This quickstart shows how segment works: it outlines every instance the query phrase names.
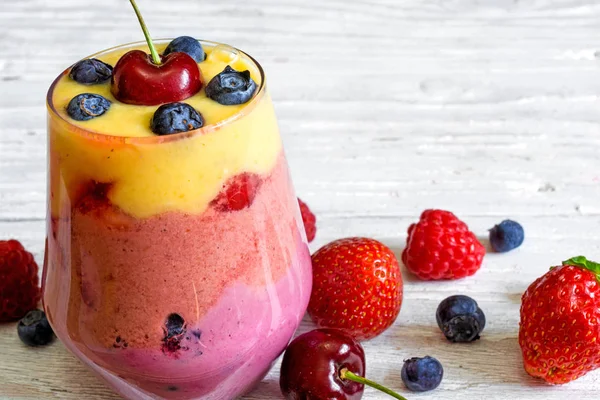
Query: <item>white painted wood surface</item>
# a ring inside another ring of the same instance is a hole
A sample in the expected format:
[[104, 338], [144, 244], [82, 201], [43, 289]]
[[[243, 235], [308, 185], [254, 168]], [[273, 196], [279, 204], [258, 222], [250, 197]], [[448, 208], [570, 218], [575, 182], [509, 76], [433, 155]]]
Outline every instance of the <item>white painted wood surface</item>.
[[[319, 230], [313, 249], [340, 236], [363, 235], [380, 239], [401, 253], [409, 224], [427, 207], [446, 208], [458, 214], [483, 238], [492, 225], [508, 216], [521, 222], [527, 231], [524, 247], [506, 255], [488, 254], [478, 275], [456, 282], [423, 283], [405, 274], [405, 300], [397, 323], [384, 335], [366, 344], [368, 376], [403, 392], [411, 399], [600, 399], [600, 370], [564, 387], [549, 387], [528, 377], [523, 371], [517, 339], [520, 297], [527, 285], [553, 265], [577, 253], [600, 259], [600, 6], [597, 0], [269, 0], [173, 1], [139, 0], [154, 37], [171, 37], [186, 34], [236, 45], [258, 58], [266, 69], [297, 191], [317, 213]], [[104, 48], [142, 38], [127, 0], [80, 1], [72, 0], [1, 0], [0, 5], [0, 237], [19, 239], [43, 262], [45, 203], [45, 93], [53, 78], [73, 61]], [[0, 326], [0, 399], [118, 399], [58, 344], [33, 351], [19, 344], [13, 324]], [[455, 293], [470, 294], [478, 300], [490, 321], [481, 340], [470, 346], [447, 344], [435, 324], [434, 310], [441, 299]], [[405, 392], [399, 376], [403, 358], [428, 354], [439, 358], [445, 367], [445, 378], [439, 390], [419, 396]], [[280, 398], [277, 366], [248, 399]], [[367, 388], [364, 399], [386, 398]], [[313, 327], [305, 321], [301, 332]]]

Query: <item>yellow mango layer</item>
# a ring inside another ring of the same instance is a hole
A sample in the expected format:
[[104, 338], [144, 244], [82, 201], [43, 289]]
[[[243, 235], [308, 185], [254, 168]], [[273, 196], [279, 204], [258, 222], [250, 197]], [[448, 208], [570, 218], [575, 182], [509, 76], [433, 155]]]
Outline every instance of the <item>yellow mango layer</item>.
[[[264, 88], [248, 103], [237, 106], [225, 106], [208, 99], [202, 91], [184, 102], [191, 105], [203, 115], [206, 124], [202, 129], [178, 135], [156, 136], [149, 130], [150, 118], [158, 106], [137, 106], [118, 103], [110, 93], [109, 84], [89, 86], [76, 83], [65, 74], [54, 85], [49, 95], [52, 102], [49, 115], [50, 159], [54, 170], [51, 178], [52, 194], [51, 212], [57, 216], [60, 208], [74, 201], [83, 187], [91, 181], [113, 183], [108, 195], [109, 201], [134, 217], [144, 218], [170, 211], [177, 211], [195, 214], [202, 213], [219, 192], [227, 179], [244, 172], [251, 172], [265, 175], [271, 171], [281, 151], [281, 144], [276, 120], [271, 101]], [[243, 53], [233, 61], [227, 48], [204, 46], [209, 57], [199, 65], [206, 83], [228, 65], [237, 70], [250, 70], [252, 78], [261, 86], [261, 77], [258, 67]], [[78, 122], [71, 119], [64, 110], [71, 98], [78, 93], [99, 93], [113, 102], [108, 113], [89, 121]], [[136, 47], [127, 47], [95, 57], [113, 65], [123, 53]], [[164, 43], [159, 46], [159, 51], [166, 47]]]

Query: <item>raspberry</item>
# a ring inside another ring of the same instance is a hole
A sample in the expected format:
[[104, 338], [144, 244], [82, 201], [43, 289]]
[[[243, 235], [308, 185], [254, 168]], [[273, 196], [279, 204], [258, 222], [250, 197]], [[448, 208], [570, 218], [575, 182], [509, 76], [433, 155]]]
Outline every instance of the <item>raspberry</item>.
[[0, 322], [4, 322], [17, 320], [23, 317], [26, 313], [35, 308], [40, 299], [40, 290], [38, 286], [38, 267], [31, 253], [27, 252], [19, 242], [15, 240], [10, 240], [6, 241], [0, 241]]
[[402, 260], [408, 270], [421, 279], [426, 280], [457, 279], [472, 275], [480, 268], [485, 252], [485, 248], [468, 228], [466, 224], [461, 221], [451, 212], [440, 210], [426, 210], [422, 214], [418, 223], [410, 225], [408, 231], [407, 244], [402, 254]]
[[225, 212], [239, 211], [243, 209], [251, 206], [256, 196], [261, 183], [260, 176], [252, 173], [243, 173], [229, 179], [225, 184], [223, 189], [211, 203], [218, 211]]
[[303, 222], [305, 229], [308, 242], [312, 242], [314, 240], [316, 233], [316, 218], [309, 208], [302, 200], [298, 198], [298, 201], [300, 209]]

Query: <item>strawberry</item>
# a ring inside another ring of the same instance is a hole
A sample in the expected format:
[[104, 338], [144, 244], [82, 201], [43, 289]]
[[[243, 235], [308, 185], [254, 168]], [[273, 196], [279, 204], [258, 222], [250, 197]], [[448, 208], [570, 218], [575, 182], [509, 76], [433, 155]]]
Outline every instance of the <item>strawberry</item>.
[[457, 279], [472, 275], [480, 268], [485, 252], [485, 248], [468, 228], [466, 224], [460, 220], [451, 212], [440, 210], [426, 210], [422, 213], [418, 223], [409, 226], [406, 248], [402, 251], [402, 260], [408, 270], [421, 279], [426, 280]]
[[302, 218], [306, 233], [307, 239], [309, 243], [313, 241], [315, 237], [316, 233], [316, 218], [309, 208], [302, 200], [298, 198], [298, 201], [301, 213]]
[[0, 241], [0, 322], [11, 321], [20, 319], [28, 312], [36, 308], [37, 304], [40, 299], [40, 290], [38, 286], [38, 267], [31, 253], [25, 250], [19, 241], [14, 240]]
[[258, 175], [251, 173], [243, 173], [229, 179], [224, 185], [223, 189], [211, 203], [217, 210], [224, 212], [241, 210], [250, 206], [253, 202], [261, 183], [261, 179]]
[[357, 340], [364, 340], [372, 338], [380, 334], [393, 324], [399, 313], [403, 297], [403, 281], [399, 266], [394, 253], [382, 243], [372, 239], [355, 237], [337, 240], [322, 247], [312, 256], [313, 274], [313, 287], [307, 312], [319, 327], [340, 329]]
[[575, 380], [600, 366], [600, 264], [589, 261], [580, 255], [563, 262], [561, 266], [555, 267], [532, 283], [523, 295], [520, 316], [519, 342], [523, 356], [525, 370], [532, 376], [541, 378], [551, 384], [562, 384]]

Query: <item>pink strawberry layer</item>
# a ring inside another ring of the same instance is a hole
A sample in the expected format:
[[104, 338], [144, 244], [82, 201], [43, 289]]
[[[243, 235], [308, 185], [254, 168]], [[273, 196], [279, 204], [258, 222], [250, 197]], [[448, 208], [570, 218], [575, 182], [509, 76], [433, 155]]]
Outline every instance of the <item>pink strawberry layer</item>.
[[[211, 207], [200, 216], [173, 212], [141, 220], [132, 218], [111, 205], [105, 196], [110, 186], [82, 198], [73, 207], [70, 218], [56, 220], [49, 243], [44, 303], [52, 324], [61, 340], [106, 379], [118, 391], [128, 398], [211, 399], [227, 399], [240, 395], [260, 379], [290, 340], [307, 306], [312, 283], [310, 257], [305, 241], [296, 199], [291, 186], [285, 160], [282, 155], [270, 175], [263, 178], [251, 206], [235, 212], [223, 212]], [[166, 340], [166, 319], [175, 312], [185, 320], [185, 333], [173, 341]], [[133, 394], [131, 384], [149, 395]]]
[[[90, 365], [118, 392], [127, 398], [146, 399], [158, 398], [173, 399], [231, 399], [247, 392], [261, 380], [287, 345], [304, 313], [311, 289], [297, 283], [310, 281], [310, 272], [305, 263], [309, 256], [307, 247], [299, 247], [299, 252], [288, 270], [288, 274], [275, 284], [266, 286], [260, 292], [246, 285], [234, 284], [225, 291], [220, 300], [199, 322], [189, 325], [182, 346], [189, 348], [174, 354], [164, 354], [159, 345], [154, 348], [138, 349], [130, 347], [114, 351], [92, 354], [87, 350], [80, 351], [81, 345], [73, 351], [80, 353], [80, 358]], [[102, 372], [90, 359], [100, 359], [98, 366], [105, 364]], [[197, 329], [203, 333], [198, 340], [191, 332]]]

